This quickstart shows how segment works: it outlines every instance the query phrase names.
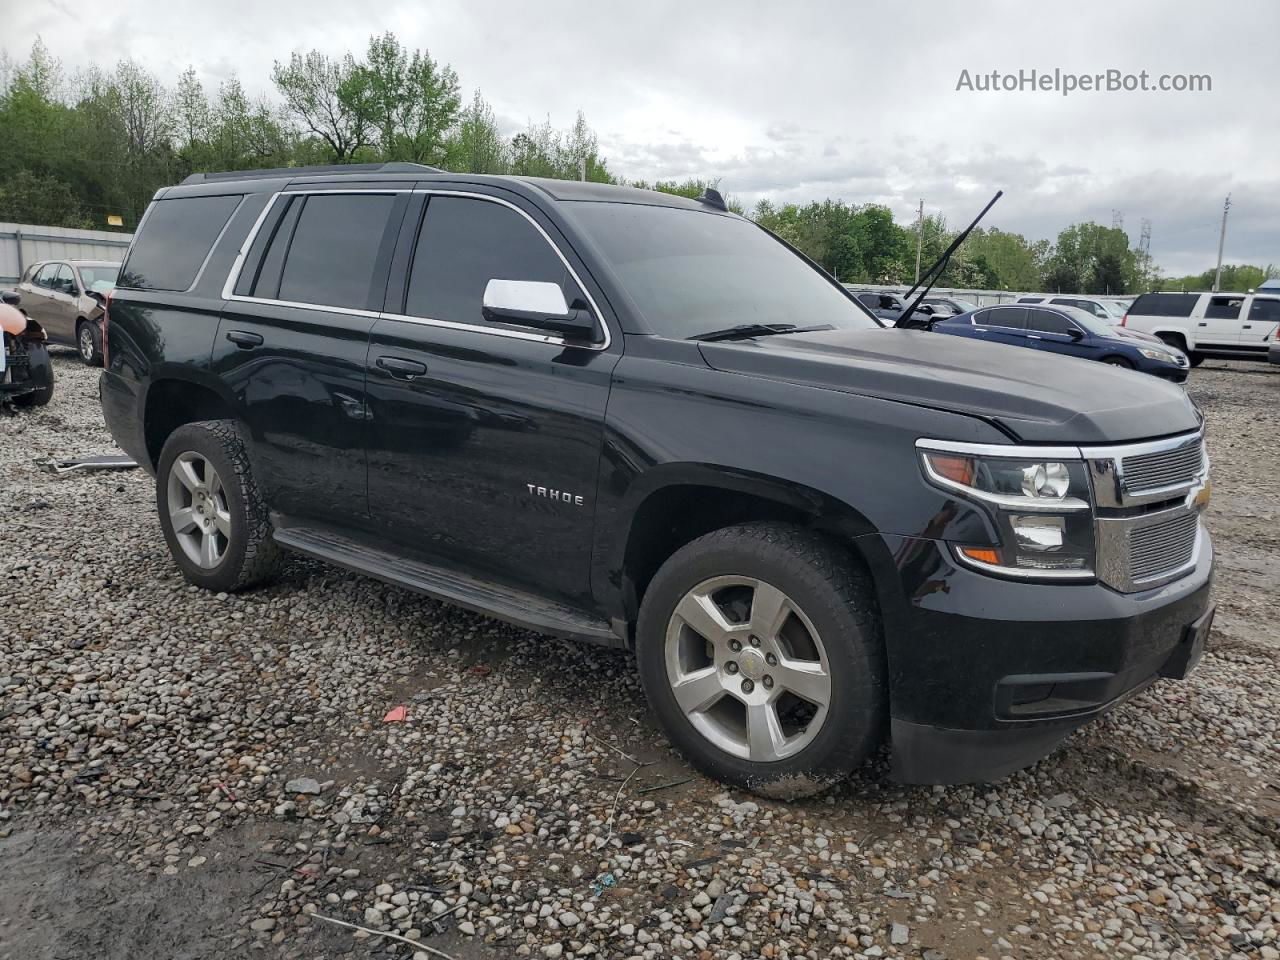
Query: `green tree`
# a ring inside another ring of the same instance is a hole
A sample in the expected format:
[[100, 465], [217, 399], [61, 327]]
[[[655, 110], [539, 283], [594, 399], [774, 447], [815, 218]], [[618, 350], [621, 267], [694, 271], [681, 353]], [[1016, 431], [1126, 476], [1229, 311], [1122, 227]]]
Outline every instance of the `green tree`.
[[498, 129], [492, 108], [477, 89], [470, 104], [461, 113], [458, 124], [447, 142], [445, 163], [448, 169], [460, 172], [487, 174], [499, 174], [507, 171], [507, 152], [505, 143]]
[[79, 201], [70, 185], [51, 176], [42, 176], [23, 169], [0, 181], [0, 221], [63, 227], [84, 227], [89, 225], [80, 207]]
[[272, 79], [284, 100], [286, 108], [309, 133], [321, 139], [327, 146], [332, 160], [338, 163], [348, 163], [377, 136], [375, 121], [377, 110], [371, 89], [369, 71], [357, 63], [351, 53], [332, 60], [316, 49], [304, 54], [294, 52], [286, 65], [276, 60], [272, 73]]
[[408, 51], [391, 32], [370, 39], [366, 62], [362, 66], [370, 107], [370, 122], [376, 133], [383, 159], [430, 163], [442, 162], [446, 152], [446, 137], [459, 118], [461, 104], [457, 74], [449, 65], [440, 66], [426, 51]]

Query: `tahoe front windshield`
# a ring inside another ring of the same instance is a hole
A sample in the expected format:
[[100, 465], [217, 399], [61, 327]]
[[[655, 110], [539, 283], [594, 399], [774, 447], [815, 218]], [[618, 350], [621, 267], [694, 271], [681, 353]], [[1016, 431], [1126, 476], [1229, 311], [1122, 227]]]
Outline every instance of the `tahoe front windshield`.
[[879, 329], [879, 323], [815, 269], [758, 226], [740, 218], [671, 207], [593, 201], [572, 203], [570, 212], [598, 246], [649, 327], [660, 336], [683, 339], [743, 324], [793, 325], [798, 328]]

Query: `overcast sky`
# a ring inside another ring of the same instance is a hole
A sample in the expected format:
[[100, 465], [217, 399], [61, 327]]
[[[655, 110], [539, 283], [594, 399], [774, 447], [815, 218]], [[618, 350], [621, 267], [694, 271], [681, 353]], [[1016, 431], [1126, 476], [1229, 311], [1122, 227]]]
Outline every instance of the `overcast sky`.
[[[743, 200], [805, 201], [829, 197], [888, 204], [902, 223], [912, 219], [918, 199], [959, 227], [1000, 187], [1006, 192], [986, 224], [1050, 239], [1067, 223], [1089, 219], [1109, 225], [1116, 209], [1136, 242], [1143, 217], [1152, 221], [1152, 253], [1169, 274], [1199, 271], [1214, 265], [1223, 199], [1232, 194], [1225, 260], [1280, 265], [1280, 2], [1272, 0], [1221, 3], [1115, 0], [1047, 4], [1036, 2], [750, 2], [746, 0], [682, 0], [678, 2], [427, 0], [243, 2], [239, 0], [129, 0], [91, 5], [79, 0], [0, 0], [0, 48], [22, 60], [37, 34], [67, 66], [132, 57], [170, 83], [192, 64], [210, 89], [235, 73], [251, 92], [271, 92], [269, 70], [292, 50], [363, 51], [369, 35], [387, 30], [458, 70], [466, 98], [479, 87], [508, 131], [545, 118], [566, 128], [580, 107], [597, 133], [611, 170], [630, 179], [720, 178], [722, 189]], [[1079, 73], [1209, 74], [1212, 92], [958, 92], [961, 75], [1034, 69]]]

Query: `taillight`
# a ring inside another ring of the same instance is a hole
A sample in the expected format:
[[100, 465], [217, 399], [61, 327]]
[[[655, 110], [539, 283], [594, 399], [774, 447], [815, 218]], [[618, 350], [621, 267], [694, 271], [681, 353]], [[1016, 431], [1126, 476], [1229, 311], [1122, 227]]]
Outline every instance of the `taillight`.
[[109, 307], [113, 291], [109, 289], [105, 293], [103, 297], [103, 312], [101, 326], [101, 342], [103, 361], [103, 369], [108, 369], [108, 327]]

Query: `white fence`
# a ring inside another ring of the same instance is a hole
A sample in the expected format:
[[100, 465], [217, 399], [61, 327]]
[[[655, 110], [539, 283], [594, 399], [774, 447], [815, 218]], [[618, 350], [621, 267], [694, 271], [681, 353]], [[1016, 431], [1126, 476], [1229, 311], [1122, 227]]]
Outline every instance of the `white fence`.
[[0, 223], [0, 284], [15, 284], [32, 262], [53, 259], [81, 259], [119, 261], [123, 259], [132, 238], [131, 234], [103, 231], [21, 224]]

